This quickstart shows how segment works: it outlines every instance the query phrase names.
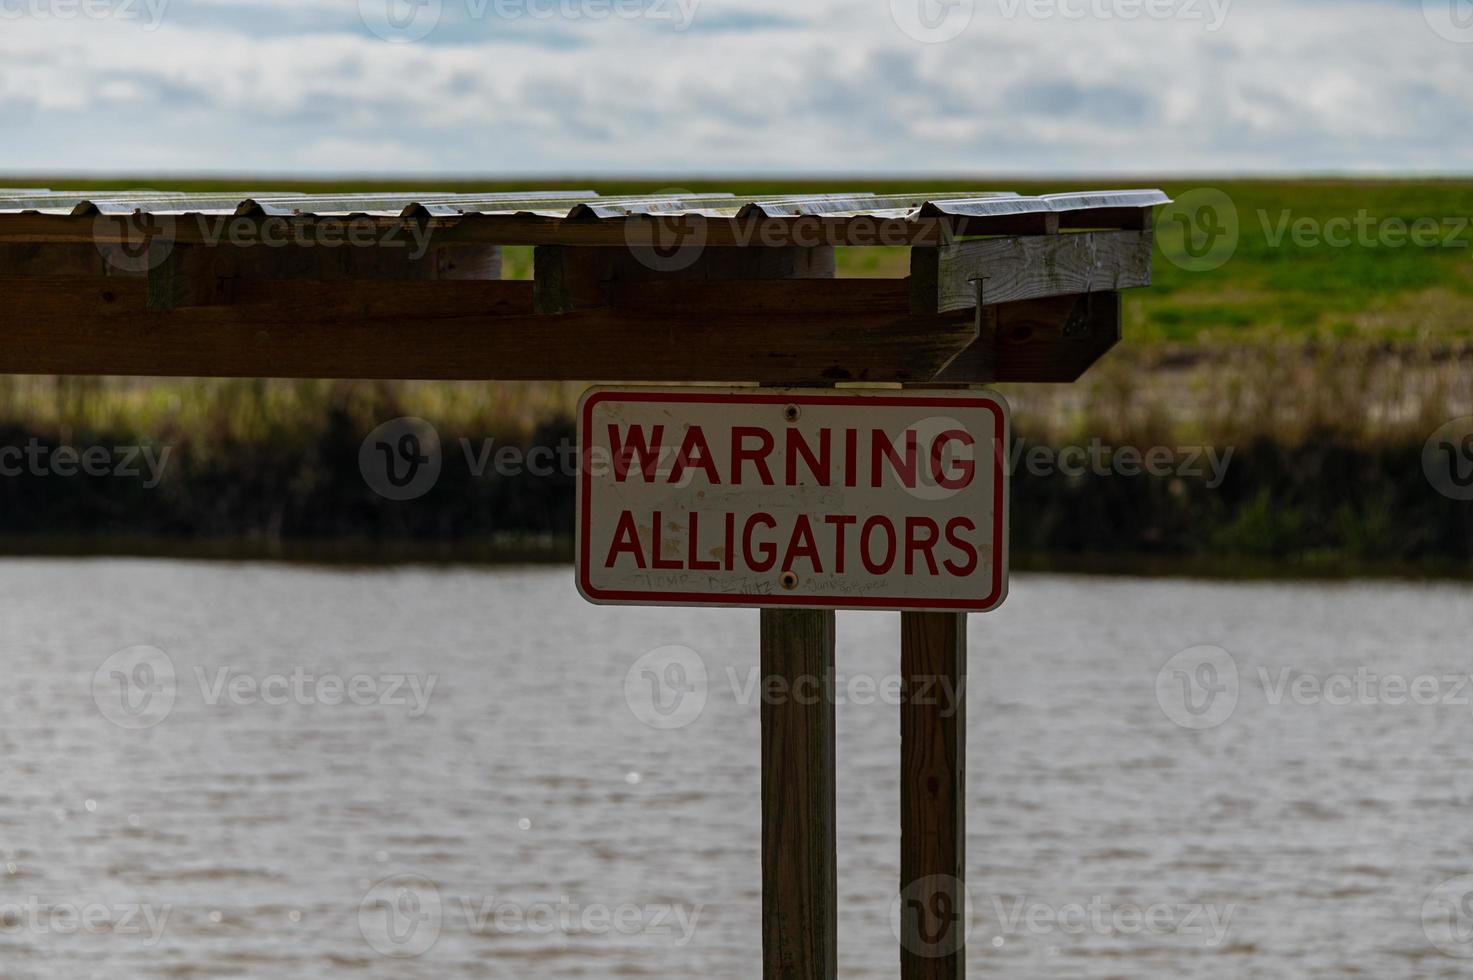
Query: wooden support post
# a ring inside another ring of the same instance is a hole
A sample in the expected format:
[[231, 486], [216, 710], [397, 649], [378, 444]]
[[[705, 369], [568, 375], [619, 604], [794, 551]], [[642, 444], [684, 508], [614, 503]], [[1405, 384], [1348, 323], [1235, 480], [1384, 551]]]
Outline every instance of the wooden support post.
[[965, 812], [966, 614], [948, 613], [902, 612], [901, 797], [901, 876], [900, 882], [901, 980], [960, 980], [965, 974], [966, 899], [965, 878]]
[[763, 932], [763, 980], [833, 980], [837, 970], [837, 908], [834, 674], [836, 616], [832, 610], [761, 610], [761, 675], [765, 684], [781, 678], [782, 697], [763, 698], [761, 713]]

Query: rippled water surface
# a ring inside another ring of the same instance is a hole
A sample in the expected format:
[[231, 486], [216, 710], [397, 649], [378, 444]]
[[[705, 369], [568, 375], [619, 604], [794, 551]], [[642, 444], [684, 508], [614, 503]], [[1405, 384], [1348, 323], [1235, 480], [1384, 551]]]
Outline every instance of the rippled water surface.
[[[757, 612], [598, 608], [579, 600], [568, 568], [328, 570], [278, 566], [116, 561], [0, 562], [5, 681], [0, 739], [0, 974], [7, 978], [176, 977], [755, 977], [759, 972]], [[1461, 925], [1457, 876], [1473, 873], [1473, 691], [1455, 681], [1473, 671], [1473, 589], [1447, 584], [1233, 584], [1019, 575], [1003, 610], [970, 620], [969, 799], [970, 974], [1003, 977], [1466, 977]], [[890, 914], [898, 867], [897, 615], [840, 614], [839, 869], [842, 976], [877, 979], [898, 974]], [[644, 685], [669, 681], [698, 701], [653, 715]], [[680, 672], [630, 670], [649, 649], [673, 644]]]

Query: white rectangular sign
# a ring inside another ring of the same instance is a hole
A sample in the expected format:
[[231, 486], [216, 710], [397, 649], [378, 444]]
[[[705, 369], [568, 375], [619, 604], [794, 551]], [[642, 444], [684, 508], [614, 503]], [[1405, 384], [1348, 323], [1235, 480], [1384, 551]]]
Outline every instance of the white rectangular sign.
[[667, 388], [595, 388], [583, 395], [578, 412], [579, 447], [577, 577], [581, 594], [594, 603], [986, 611], [1001, 604], [1007, 591], [1008, 408], [995, 392]]

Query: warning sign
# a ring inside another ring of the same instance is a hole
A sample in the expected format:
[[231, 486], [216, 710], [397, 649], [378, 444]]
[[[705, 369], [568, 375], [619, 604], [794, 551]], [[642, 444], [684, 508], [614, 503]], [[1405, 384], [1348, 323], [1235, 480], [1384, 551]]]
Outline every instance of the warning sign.
[[1002, 603], [1007, 587], [1007, 405], [992, 392], [667, 388], [595, 388], [584, 395], [578, 411], [579, 447], [577, 578], [582, 595], [597, 603], [985, 611]]

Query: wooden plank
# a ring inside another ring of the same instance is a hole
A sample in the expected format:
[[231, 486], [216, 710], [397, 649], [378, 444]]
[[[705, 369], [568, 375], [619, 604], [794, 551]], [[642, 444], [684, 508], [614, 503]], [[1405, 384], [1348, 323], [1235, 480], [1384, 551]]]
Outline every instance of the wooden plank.
[[1107, 231], [1048, 236], [1014, 237], [960, 242], [943, 248], [915, 248], [911, 257], [912, 311], [919, 314], [938, 313], [975, 308], [977, 301], [976, 280], [983, 279], [985, 302], [989, 304], [1145, 286], [1151, 283], [1152, 239], [1150, 231]]
[[[781, 698], [763, 697], [761, 710], [763, 969], [764, 980], [833, 980], [837, 970], [837, 867], [835, 773], [835, 705], [831, 694], [834, 677], [836, 620], [833, 610], [761, 610], [761, 674], [764, 684], [782, 682], [776, 689], [792, 692]], [[817, 697], [792, 694], [817, 691]]]
[[146, 308], [152, 311], [165, 311], [209, 301], [214, 284], [198, 274], [199, 247], [175, 244], [159, 262], [146, 270], [147, 293]]
[[[833, 248], [744, 248], [691, 245], [665, 252], [590, 246], [539, 246], [534, 250], [535, 306], [538, 313], [561, 313], [613, 304], [616, 290], [625, 298], [637, 294], [645, 284], [662, 287], [680, 283], [704, 283], [738, 281], [744, 284], [797, 279], [833, 279], [836, 261]], [[811, 285], [804, 285], [793, 294], [817, 294]], [[707, 314], [726, 307], [709, 304], [702, 312]], [[745, 286], [760, 293], [761, 286]]]
[[1050, 235], [1059, 233], [1061, 225], [1060, 214], [1052, 212], [1039, 212], [1014, 215], [978, 216], [957, 216], [951, 218], [953, 234], [957, 237], [988, 235]]
[[[952, 241], [952, 221], [944, 217], [904, 218], [876, 218], [861, 216], [779, 216], [699, 219], [698, 234], [708, 247], [810, 247], [844, 245], [856, 247], [941, 245]], [[639, 218], [574, 221], [531, 215], [467, 215], [453, 218], [427, 218], [423, 223], [435, 244], [615, 246], [626, 247], [632, 242], [645, 242], [661, 232], [661, 218]], [[0, 215], [0, 243], [104, 243], [110, 240], [106, 223], [95, 224], [93, 218], [65, 215]], [[228, 219], [183, 217], [176, 220], [172, 229], [173, 240], [188, 244], [216, 244], [213, 231], [223, 219], [246, 226], [268, 220], [258, 215]], [[404, 219], [396, 217], [361, 218], [364, 228], [386, 233], [403, 227]]]
[[428, 247], [422, 254], [408, 242], [398, 247], [376, 247], [273, 245], [262, 244], [208, 246], [174, 242], [147, 271], [150, 309], [170, 310], [191, 306], [237, 303], [242, 284], [251, 280], [376, 281], [390, 282], [499, 279], [501, 270], [500, 248], [486, 245], [449, 245]]
[[[648, 284], [633, 295], [668, 298], [667, 313], [613, 306], [554, 316], [532, 314], [532, 283], [507, 281], [387, 282], [242, 281], [233, 304], [150, 311], [145, 279], [96, 277], [0, 277], [0, 373], [42, 374], [473, 380], [704, 381], [789, 383], [927, 381], [975, 339], [971, 314], [918, 317], [907, 314], [903, 283], [879, 287], [856, 280], [723, 284], [726, 306], [698, 293], [717, 284]], [[848, 299], [837, 312], [830, 302], [850, 289], [876, 301], [872, 309]]]
[[966, 614], [905, 612], [901, 614], [902, 641], [901, 764], [901, 867], [900, 886], [901, 980], [960, 980], [965, 974], [966, 903], [965, 870]]
[[0, 275], [10, 276], [31, 275], [107, 275], [109, 270], [106, 258], [96, 245], [90, 242], [80, 243], [50, 244], [46, 243], [0, 244]]
[[1122, 335], [1121, 295], [1115, 291], [1074, 296], [1060, 296], [985, 307], [980, 339], [949, 364], [936, 380], [953, 383], [970, 383], [980, 380], [1020, 383], [1065, 383], [1075, 381], [1118, 342]]
[[1150, 230], [1154, 223], [1154, 207], [1105, 207], [1066, 212], [1060, 215], [1060, 226], [1064, 229], [1108, 229], [1115, 228], [1131, 230]]

